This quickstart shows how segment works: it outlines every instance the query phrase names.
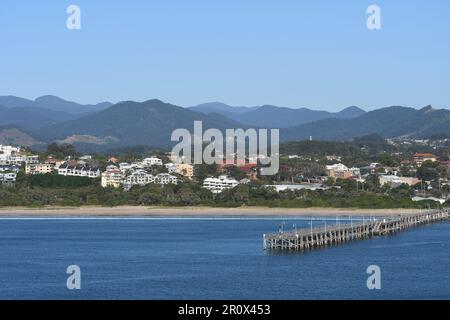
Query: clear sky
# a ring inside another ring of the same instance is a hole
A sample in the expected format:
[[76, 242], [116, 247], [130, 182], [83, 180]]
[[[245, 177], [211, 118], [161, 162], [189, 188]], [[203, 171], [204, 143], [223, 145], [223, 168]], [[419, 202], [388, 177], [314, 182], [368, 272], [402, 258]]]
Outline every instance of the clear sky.
[[[256, 105], [267, 104], [337, 110], [354, 104], [368, 110], [393, 105], [420, 107], [430, 104], [450, 109], [450, 1], [446, 0], [310, 0], [188, 0], [94, 0], [50, 1], [0, 0], [0, 95], [16, 95], [28, 98], [51, 94], [84, 103], [158, 98], [178, 105], [189, 106], [211, 101], [219, 101], [234, 105]], [[366, 28], [367, 6], [375, 4], [381, 8], [382, 30], [371, 31]], [[81, 30], [66, 29], [67, 8], [71, 3], [81, 7]]]

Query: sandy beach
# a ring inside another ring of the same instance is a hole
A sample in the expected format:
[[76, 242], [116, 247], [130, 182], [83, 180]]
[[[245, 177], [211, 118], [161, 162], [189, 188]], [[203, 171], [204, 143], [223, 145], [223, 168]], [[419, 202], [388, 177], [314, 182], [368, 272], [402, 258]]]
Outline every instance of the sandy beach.
[[63, 207], [31, 208], [18, 207], [6, 208], [0, 208], [0, 217], [75, 217], [79, 216], [84, 217], [118, 217], [122, 216], [151, 217], [155, 217], [159, 216], [168, 217], [187, 216], [185, 217], [202, 216], [208, 217], [239, 216], [265, 217], [272, 216], [364, 216], [375, 215], [378, 216], [384, 216], [404, 214], [415, 214], [420, 210], [412, 209], [356, 209], [352, 208], [348, 209], [324, 208], [278, 208], [256, 207], [224, 208], [200, 207], [153, 207], [137, 206], [99, 207], [87, 206], [74, 208]]

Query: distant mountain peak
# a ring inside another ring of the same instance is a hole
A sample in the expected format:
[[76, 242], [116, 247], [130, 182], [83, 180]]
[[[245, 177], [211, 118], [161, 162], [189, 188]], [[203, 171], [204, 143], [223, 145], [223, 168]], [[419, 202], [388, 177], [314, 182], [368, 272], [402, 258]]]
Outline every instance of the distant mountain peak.
[[345, 108], [341, 111], [349, 111], [347, 110], [354, 111], [360, 111], [364, 112], [366, 111], [356, 106], [350, 106]]
[[206, 114], [215, 113], [221, 114], [225, 116], [229, 116], [233, 114], [242, 114], [256, 109], [260, 107], [231, 106], [221, 102], [209, 102], [205, 103], [192, 107], [187, 108], [189, 109], [198, 112]]
[[150, 99], [143, 102], [145, 104], [160, 104], [169, 105], [169, 103], [167, 103], [159, 99], [153, 98], [155, 99]]
[[425, 112], [427, 112], [439, 110], [434, 108], [430, 105], [428, 105], [426, 106], [421, 109], [420, 110], [420, 111]]
[[35, 101], [51, 100], [66, 101], [66, 100], [57, 96], [53, 95], [44, 95], [42, 96], [41, 96], [35, 99]]
[[203, 121], [204, 128], [216, 128], [220, 130], [243, 127], [241, 124], [221, 116], [203, 114], [156, 99], [152, 99], [142, 102], [128, 101], [120, 102], [101, 112], [87, 115], [77, 119], [45, 127], [38, 131], [38, 136], [45, 141], [63, 140], [71, 137], [88, 136], [92, 139], [103, 139], [109, 136], [108, 143], [119, 146], [140, 145], [150, 145], [156, 147], [169, 147], [172, 143], [170, 139], [173, 130], [178, 128], [193, 129], [194, 121], [199, 120]]

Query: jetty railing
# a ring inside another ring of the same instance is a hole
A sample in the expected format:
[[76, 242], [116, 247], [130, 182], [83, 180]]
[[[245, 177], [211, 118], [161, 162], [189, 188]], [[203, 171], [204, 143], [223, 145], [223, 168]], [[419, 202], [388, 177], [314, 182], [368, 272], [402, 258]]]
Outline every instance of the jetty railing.
[[356, 240], [395, 233], [403, 230], [421, 225], [445, 220], [449, 218], [450, 213], [450, 209], [440, 209], [442, 210], [429, 211], [411, 215], [401, 215], [394, 217], [388, 217], [374, 220], [364, 221], [361, 223], [350, 223], [320, 227], [312, 227], [289, 231], [282, 231], [266, 235], [263, 235], [263, 250], [303, 250], [340, 244], [351, 241]]

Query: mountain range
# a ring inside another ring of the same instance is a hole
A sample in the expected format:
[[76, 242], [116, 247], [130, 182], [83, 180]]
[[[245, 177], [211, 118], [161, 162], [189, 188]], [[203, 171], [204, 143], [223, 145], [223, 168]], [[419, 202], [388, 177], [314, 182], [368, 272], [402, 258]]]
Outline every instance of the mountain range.
[[96, 113], [83, 116], [73, 120], [54, 124], [43, 128], [34, 134], [42, 141], [51, 141], [55, 140], [73, 143], [86, 143], [115, 146], [146, 145], [162, 148], [172, 145], [170, 139], [172, 131], [178, 128], [188, 129], [192, 133], [194, 121], [199, 120], [203, 122], [203, 130], [210, 128], [217, 128], [221, 130], [228, 128], [239, 128], [243, 125], [218, 114], [212, 114], [208, 115], [177, 106], [155, 99], [140, 103], [131, 101], [122, 102], [114, 105], [107, 109]]
[[63, 99], [56, 96], [48, 95], [43, 96], [39, 97], [34, 100], [8, 95], [10, 96], [0, 96], [0, 105], [8, 108], [25, 107], [37, 109], [41, 109], [42, 108], [58, 112], [63, 112], [68, 114], [75, 115], [97, 112], [105, 109], [111, 106], [113, 104], [109, 102], [103, 102], [96, 104], [89, 104], [85, 105]]
[[450, 133], [450, 110], [446, 109], [435, 109], [430, 106], [425, 107], [419, 110], [409, 107], [393, 106], [368, 112], [358, 117], [350, 119], [326, 119], [289, 128], [282, 131], [282, 140], [288, 141], [303, 140], [311, 137], [318, 140], [344, 140], [361, 136], [375, 134], [385, 138], [404, 137], [428, 137], [433, 135]]
[[115, 104], [106, 103], [83, 105], [52, 96], [46, 96], [33, 100], [10, 96], [0, 96], [0, 143], [9, 143], [28, 145], [44, 145], [54, 141], [72, 143], [80, 149], [98, 151], [140, 145], [158, 148], [168, 148], [173, 144], [170, 140], [171, 132], [178, 128], [185, 128], [192, 132], [194, 120], [203, 121], [203, 129], [216, 128], [223, 131], [228, 128], [280, 128], [281, 141], [295, 141], [308, 139], [340, 141], [367, 135], [376, 134], [385, 138], [402, 137], [416, 137], [421, 138], [439, 134], [449, 135], [450, 129], [450, 109], [435, 109], [430, 106], [420, 109], [399, 106], [387, 107], [367, 112], [357, 107], [346, 108], [339, 112], [318, 111], [307, 108], [294, 109], [274, 106], [244, 107], [234, 107], [221, 103], [209, 103], [187, 108], [174, 105], [155, 99], [142, 102], [126, 101]]
[[285, 128], [296, 126], [311, 122], [329, 118], [346, 119], [356, 118], [366, 112], [359, 108], [354, 106], [346, 108], [339, 112], [334, 113], [325, 111], [312, 110], [308, 108], [293, 108], [281, 107], [270, 105], [265, 105], [257, 107], [234, 107], [221, 103], [212, 103], [202, 104], [189, 109], [207, 114], [218, 113], [246, 125], [260, 127]]

